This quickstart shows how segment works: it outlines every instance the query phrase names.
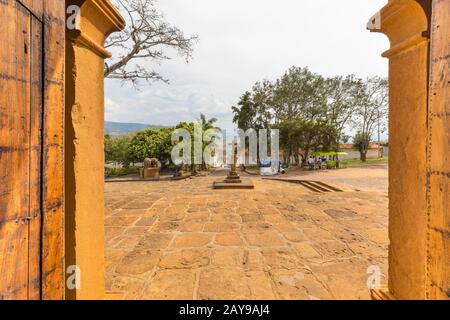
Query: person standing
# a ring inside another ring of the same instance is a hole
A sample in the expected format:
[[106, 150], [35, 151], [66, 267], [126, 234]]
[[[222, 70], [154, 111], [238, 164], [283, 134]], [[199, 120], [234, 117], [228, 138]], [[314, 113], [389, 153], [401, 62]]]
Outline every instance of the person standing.
[[313, 170], [314, 168], [314, 162], [315, 162], [313, 157], [311, 155], [308, 160], [309, 170]]

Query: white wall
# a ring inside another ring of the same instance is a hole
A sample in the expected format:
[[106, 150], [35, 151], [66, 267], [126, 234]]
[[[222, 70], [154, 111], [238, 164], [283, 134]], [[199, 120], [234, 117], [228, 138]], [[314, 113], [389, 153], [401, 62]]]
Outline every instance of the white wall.
[[[339, 158], [341, 160], [349, 160], [360, 159], [360, 152], [357, 150], [346, 150], [342, 152], [345, 152], [349, 154], [347, 155], [340, 155]], [[367, 153], [367, 158], [377, 158], [379, 157], [378, 150], [376, 149], [370, 149]]]

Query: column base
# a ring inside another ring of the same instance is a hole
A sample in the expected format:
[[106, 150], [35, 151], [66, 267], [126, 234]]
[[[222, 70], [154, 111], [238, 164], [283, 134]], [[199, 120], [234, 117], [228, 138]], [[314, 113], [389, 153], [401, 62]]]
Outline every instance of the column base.
[[371, 294], [372, 300], [396, 300], [394, 296], [388, 291], [390, 290], [386, 288], [384, 289], [371, 290]]

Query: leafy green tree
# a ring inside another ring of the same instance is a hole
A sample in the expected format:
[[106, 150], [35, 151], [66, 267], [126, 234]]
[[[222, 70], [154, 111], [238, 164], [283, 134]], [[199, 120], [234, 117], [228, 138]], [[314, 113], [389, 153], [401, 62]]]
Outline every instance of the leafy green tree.
[[262, 82], [258, 82], [253, 86], [252, 91], [252, 99], [254, 106], [255, 110], [255, 114], [254, 119], [252, 124], [254, 129], [257, 130], [269, 128], [272, 121], [274, 117], [273, 103], [274, 95], [274, 85], [270, 81], [266, 80]]
[[240, 129], [246, 130], [250, 128], [259, 129], [272, 127], [281, 129], [281, 142], [287, 158], [293, 157], [297, 163], [305, 161], [310, 152], [318, 148], [327, 151], [338, 151], [340, 143], [348, 141], [350, 137], [348, 132], [354, 132], [355, 128], [365, 137], [365, 143], [361, 155], [361, 159], [365, 159], [370, 139], [378, 127], [380, 133], [386, 129], [387, 107], [387, 80], [379, 77], [375, 77], [363, 80], [352, 75], [327, 78], [312, 72], [307, 68], [292, 67], [279, 79], [273, 82], [266, 80], [261, 83], [256, 83], [251, 90], [244, 93], [241, 97], [237, 105], [232, 107], [235, 122]]
[[127, 167], [133, 162], [129, 152], [129, 148], [131, 140], [131, 136], [129, 135], [120, 136], [116, 137], [112, 137], [106, 134], [105, 139], [105, 162], [113, 163], [116, 167], [120, 165]]
[[[116, 165], [121, 164], [126, 167], [131, 163], [143, 162], [145, 158], [158, 158], [164, 166], [171, 162], [171, 154], [173, 146], [172, 139], [172, 134], [175, 129], [185, 129], [190, 133], [192, 140], [192, 165], [194, 162], [194, 135], [195, 125], [198, 124], [198, 127], [203, 130], [203, 133], [211, 129], [221, 130], [214, 124], [219, 120], [215, 118], [207, 119], [205, 115], [201, 114], [197, 122], [181, 122], [174, 128], [149, 129], [130, 135], [117, 137], [105, 136], [105, 160]], [[208, 144], [202, 140], [202, 152]], [[195, 171], [194, 164], [191, 169]], [[206, 166], [203, 162], [203, 167], [206, 168]]]
[[299, 117], [287, 118], [283, 119], [276, 125], [274, 127], [280, 130], [280, 145], [285, 149], [285, 163], [292, 157], [294, 158], [296, 164], [305, 164], [308, 157], [314, 152], [319, 151], [330, 150], [332, 147], [336, 139], [338, 130], [334, 126], [324, 123]]
[[[184, 129], [188, 131], [191, 137], [191, 160], [190, 169], [194, 174], [195, 170], [195, 166], [194, 161], [195, 163], [194, 152], [194, 133], [195, 129], [194, 124], [193, 122], [180, 122], [176, 127], [175, 129]], [[188, 165], [186, 164], [185, 164], [186, 166]]]
[[[207, 119], [205, 115], [200, 113], [200, 117], [197, 121], [202, 130], [202, 135], [204, 135], [210, 130], [215, 130], [220, 131], [220, 128], [215, 125], [216, 124], [218, 120], [217, 118], [213, 118]], [[202, 155], [209, 143], [204, 141], [203, 136], [202, 139]], [[206, 165], [205, 160], [202, 156], [202, 159], [201, 170], [206, 170], [207, 166]]]
[[[182, 122], [177, 125], [175, 129], [184, 129], [188, 131], [191, 136], [191, 171], [195, 173], [196, 169], [195, 160], [195, 145], [194, 138], [195, 134], [203, 135], [209, 130], [216, 130], [220, 131], [220, 128], [215, 125], [218, 119], [214, 118], [207, 119], [204, 114], [200, 114], [200, 117], [194, 122]], [[201, 136], [202, 142], [202, 155], [209, 142], [203, 141], [203, 136]], [[204, 170], [206, 169], [206, 164], [203, 158], [202, 159], [201, 169]], [[196, 125], [198, 129], [201, 129], [201, 132], [195, 132]]]
[[336, 101], [333, 106], [338, 113], [338, 94], [334, 100], [329, 97], [333, 89], [338, 87], [337, 82], [343, 79], [337, 79], [333, 82], [305, 68], [292, 67], [279, 79], [272, 83], [267, 80], [254, 85], [251, 92], [247, 92], [241, 97], [237, 106], [232, 108], [234, 115], [234, 122], [238, 124], [239, 128], [246, 130], [252, 128], [257, 130], [271, 127], [280, 129], [281, 138], [281, 144], [285, 151], [286, 159], [293, 157], [295, 162], [299, 164], [305, 162], [309, 153], [319, 147], [326, 148], [337, 147], [339, 135], [335, 133], [339, 123], [337, 114], [333, 120], [331, 116], [334, 108], [329, 108], [328, 103]]
[[218, 120], [217, 118], [213, 118], [207, 119], [205, 115], [204, 114], [200, 114], [200, 119], [199, 117], [198, 122], [204, 132], [208, 131], [206, 130], [215, 129], [219, 130], [221, 129], [214, 125], [216, 124]]
[[174, 129], [170, 128], [162, 128], [160, 129], [150, 129], [137, 133], [131, 140], [129, 148], [130, 155], [134, 162], [143, 162], [145, 158], [157, 158], [163, 164], [167, 163], [170, 160], [172, 147], [171, 136]]
[[366, 79], [360, 88], [359, 95], [356, 103], [355, 114], [352, 121], [354, 126], [358, 129], [358, 133], [355, 137], [354, 145], [357, 146], [360, 151], [360, 157], [361, 161], [366, 161], [367, 152], [372, 138], [378, 128], [379, 134], [385, 131], [387, 126], [388, 108], [388, 83], [387, 79], [376, 76], [371, 78]]
[[370, 143], [370, 138], [367, 134], [360, 132], [359, 132], [354, 136], [353, 140], [353, 144], [356, 149], [360, 152], [360, 160], [362, 161], [366, 161], [366, 156]]
[[237, 124], [239, 129], [241, 129], [245, 131], [251, 128], [253, 128], [255, 120], [256, 114], [256, 110], [255, 105], [253, 101], [251, 92], [247, 91], [241, 97], [237, 105], [232, 107], [232, 111], [234, 115], [233, 122]]
[[326, 112], [325, 118], [327, 123], [335, 127], [338, 132], [335, 144], [336, 149], [339, 149], [339, 145], [341, 142], [346, 143], [349, 139], [348, 135], [345, 135], [344, 131], [355, 116], [355, 112], [360, 94], [363, 84], [362, 80], [353, 75], [350, 75], [345, 77], [341, 76], [326, 79], [325, 88], [327, 97]]
[[104, 140], [105, 159], [106, 162], [113, 162], [113, 153], [112, 140], [110, 135], [105, 135]]
[[326, 113], [327, 98], [326, 94], [325, 79], [321, 76], [312, 72], [307, 68], [291, 67], [280, 79], [276, 81], [274, 90], [273, 103], [273, 107], [275, 114], [275, 123], [280, 119], [292, 118], [300, 116], [305, 119], [312, 120], [319, 120], [323, 119]]

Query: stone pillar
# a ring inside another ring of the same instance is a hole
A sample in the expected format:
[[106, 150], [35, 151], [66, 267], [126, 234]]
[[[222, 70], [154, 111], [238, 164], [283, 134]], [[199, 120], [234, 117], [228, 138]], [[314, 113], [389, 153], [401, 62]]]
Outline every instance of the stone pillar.
[[110, 53], [104, 49], [103, 44], [109, 34], [124, 28], [124, 20], [108, 0], [93, 0], [77, 1], [66, 1], [67, 5], [79, 5], [81, 18], [76, 30], [68, 31], [66, 57], [66, 120], [65, 146], [66, 230], [65, 248], [66, 258], [66, 267], [77, 266], [80, 272], [80, 288], [76, 290], [66, 289], [66, 299], [104, 299], [104, 150], [104, 59], [110, 57]]
[[389, 145], [389, 234], [390, 241], [389, 260], [389, 291], [374, 293], [374, 298], [425, 299], [426, 240], [427, 236], [426, 192], [427, 160], [426, 156], [427, 136], [428, 62], [429, 43], [428, 34], [428, 17], [422, 6], [415, 0], [390, 0], [388, 4], [370, 20], [368, 27], [371, 31], [384, 33], [390, 40], [390, 49], [383, 54], [389, 61], [389, 74], [390, 104], [389, 127], [390, 138]]
[[[389, 236], [391, 242], [389, 256], [389, 289], [385, 291], [375, 291], [372, 296], [376, 299], [426, 299], [449, 298], [449, 223], [448, 200], [449, 196], [448, 145], [449, 138], [448, 107], [448, 31], [449, 23], [448, 15], [449, 1], [403, 0], [390, 0], [386, 6], [369, 21], [368, 27], [371, 31], [383, 33], [389, 37], [391, 48], [382, 55], [389, 59], [390, 101], [389, 200]], [[430, 35], [433, 43], [433, 49], [430, 48]]]

